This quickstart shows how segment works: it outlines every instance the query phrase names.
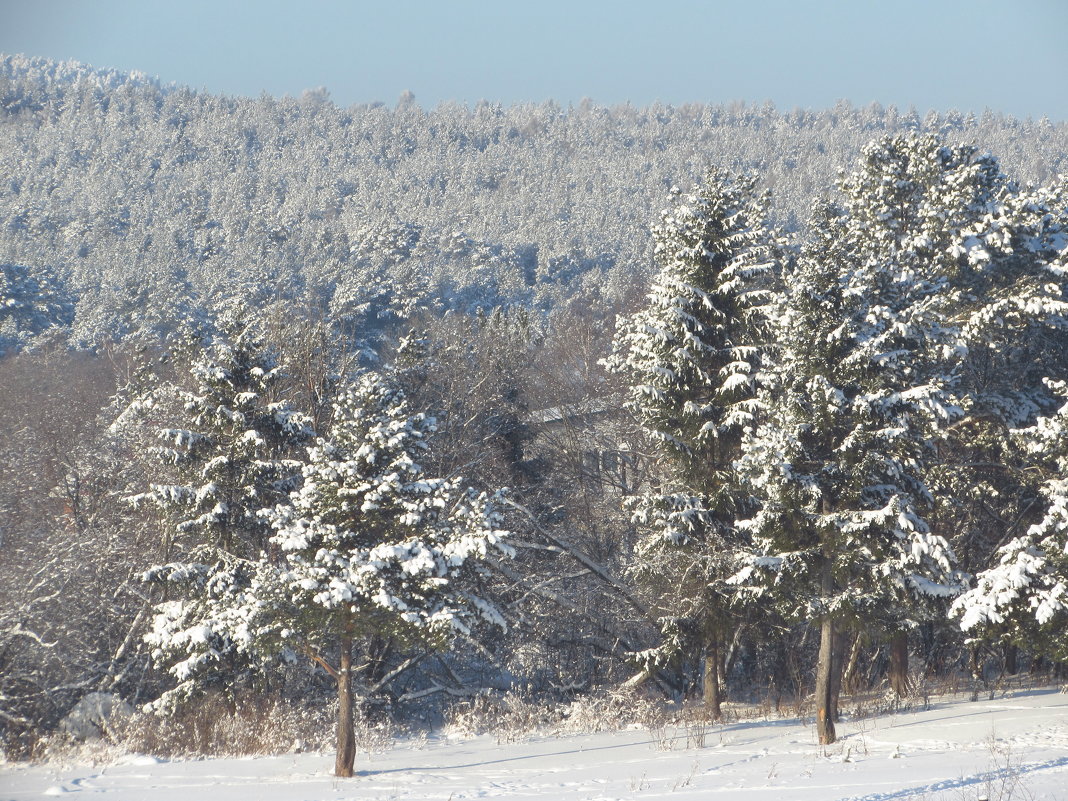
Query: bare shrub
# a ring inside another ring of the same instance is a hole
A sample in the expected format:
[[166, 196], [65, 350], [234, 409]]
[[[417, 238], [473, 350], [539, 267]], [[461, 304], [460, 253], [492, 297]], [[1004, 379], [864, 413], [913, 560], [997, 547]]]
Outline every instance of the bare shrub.
[[685, 731], [686, 749], [702, 749], [706, 747], [708, 730], [711, 724], [707, 710], [703, 705], [699, 707], [692, 707], [684, 709], [682, 717], [680, 721]]
[[588, 695], [574, 701], [563, 709], [560, 731], [570, 733], [592, 733], [617, 730], [635, 726], [650, 729], [665, 726], [670, 717], [662, 700], [651, 698], [637, 691], [625, 689], [619, 689]]
[[454, 704], [446, 710], [444, 732], [449, 735], [469, 737], [491, 732], [496, 736], [498, 743], [518, 741], [537, 732], [552, 729], [559, 719], [559, 714], [551, 705], [528, 700], [517, 694], [509, 692], [500, 695], [484, 694]]
[[200, 703], [192, 704], [173, 715], [161, 716], [153, 713], [139, 712], [113, 733], [115, 743], [128, 751], [166, 757], [262, 755], [332, 748], [334, 712], [330, 707], [300, 707], [274, 699], [253, 696], [229, 705], [219, 697], [209, 698]]
[[631, 690], [613, 690], [605, 692], [583, 696], [565, 705], [554, 705], [543, 701], [530, 699], [517, 693], [485, 694], [452, 705], [446, 712], [444, 730], [447, 735], [474, 736], [485, 733], [493, 733], [499, 742], [514, 742], [538, 733], [559, 735], [602, 732], [637, 727], [653, 730], [665, 730], [673, 719], [662, 701], [650, 698]]
[[1011, 745], [998, 739], [992, 731], [987, 741], [987, 747], [990, 757], [990, 769], [979, 798], [985, 797], [989, 801], [1028, 801], [1034, 797], [1024, 784], [1019, 755], [1013, 751]]

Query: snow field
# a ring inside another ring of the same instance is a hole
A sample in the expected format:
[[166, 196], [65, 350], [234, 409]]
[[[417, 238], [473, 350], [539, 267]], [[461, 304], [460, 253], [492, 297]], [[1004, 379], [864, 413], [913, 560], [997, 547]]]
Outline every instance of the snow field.
[[355, 779], [332, 777], [333, 754], [299, 754], [259, 758], [164, 761], [141, 755], [124, 755], [105, 765], [0, 765], [0, 800], [13, 801], [79, 794], [115, 801], [455, 801], [488, 798], [576, 801], [739, 799], [751, 801], [974, 801], [986, 795], [990, 800], [1060, 801], [1068, 797], [1068, 694], [1043, 689], [970, 704], [961, 697], [936, 700], [929, 709], [845, 721], [838, 727], [842, 739], [831, 748], [818, 747], [813, 726], [793, 719], [753, 720], [696, 729], [692, 726], [557, 737], [544, 736], [502, 745], [492, 734], [464, 740], [441, 737], [397, 743], [388, 753], [358, 756]]

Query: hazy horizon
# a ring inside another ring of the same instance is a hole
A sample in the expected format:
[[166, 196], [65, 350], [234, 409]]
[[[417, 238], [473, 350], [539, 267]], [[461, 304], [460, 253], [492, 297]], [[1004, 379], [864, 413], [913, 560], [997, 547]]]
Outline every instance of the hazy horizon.
[[154, 2], [54, 0], [32, 4], [0, 0], [0, 52], [81, 62], [97, 68], [149, 74], [162, 81], [219, 94], [293, 96], [324, 87], [339, 106], [379, 102], [391, 104], [408, 91], [423, 109], [445, 102], [513, 104], [551, 100], [567, 106], [589, 98], [599, 105], [712, 103], [773, 104], [780, 110], [829, 108], [842, 99], [860, 108], [874, 103], [906, 110], [975, 113], [988, 109], [1016, 117], [1068, 119], [1068, 54], [1058, 40], [1068, 25], [1068, 4], [1054, 0], [1022, 0], [1010, 7], [988, 0], [843, 4], [831, 1], [758, 0], [742, 10], [730, 3], [669, 0], [652, 9], [636, 1], [572, 3], [549, 0], [534, 6], [461, 1], [447, 4], [311, 2], [297, 9], [277, 0], [257, 4], [189, 2], [177, 6]]

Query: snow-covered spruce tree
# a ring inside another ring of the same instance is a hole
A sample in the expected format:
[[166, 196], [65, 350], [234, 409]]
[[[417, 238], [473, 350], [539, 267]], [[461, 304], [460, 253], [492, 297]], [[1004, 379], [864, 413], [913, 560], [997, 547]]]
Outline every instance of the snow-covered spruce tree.
[[434, 420], [411, 412], [402, 393], [376, 374], [366, 374], [339, 400], [328, 436], [310, 448], [302, 486], [265, 516], [276, 530], [271, 540], [279, 555], [277, 567], [264, 556], [256, 579], [242, 601], [250, 650], [282, 646], [309, 656], [336, 678], [339, 697], [336, 770], [338, 776], [352, 776], [355, 751], [353, 724], [353, 645], [358, 639], [378, 635], [441, 644], [450, 632], [466, 630], [473, 615], [505, 627], [503, 617], [478, 592], [481, 558], [490, 554], [511, 555], [493, 497], [462, 488], [457, 479], [428, 478], [416, 460], [425, 455]]
[[953, 341], [944, 316], [959, 290], [933, 235], [945, 218], [939, 189], [960, 179], [961, 155], [928, 138], [898, 137], [875, 142], [866, 149], [857, 172], [840, 182], [841, 206], [819, 205], [813, 218], [812, 237], [787, 275], [775, 322], [775, 338], [780, 344], [772, 378], [762, 391], [763, 421], [746, 436], [739, 466], [759, 511], [740, 525], [752, 535], [753, 546], [745, 566], [733, 580], [753, 599], [779, 605], [786, 617], [819, 622], [821, 630], [816, 696], [819, 742], [834, 742], [836, 705], [835, 636], [844, 623], [891, 632], [909, 627], [931, 602], [960, 592], [960, 580], [949, 543], [932, 531], [925, 517], [933, 502], [924, 475], [937, 454], [933, 444], [939, 428], [959, 414], [950, 393]]
[[996, 512], [995, 520], [1016, 522], [998, 526], [990, 538], [997, 547], [977, 576], [976, 586], [956, 601], [952, 611], [974, 642], [989, 641], [1025, 647], [1058, 660], [1068, 659], [1068, 646], [1063, 635], [1068, 587], [1068, 486], [1065, 482], [1068, 454], [1065, 425], [1068, 409], [1068, 269], [1068, 200], [1063, 191], [1034, 190], [1010, 193], [971, 230], [970, 252], [979, 265], [985, 302], [971, 313], [960, 335], [969, 352], [965, 376], [969, 393], [961, 399], [967, 415], [957, 428], [968, 428], [967, 466], [984, 478], [975, 489]]
[[[1060, 661], [1068, 660], [1068, 486], [1068, 406], [1067, 402], [1055, 415], [1040, 418], [1036, 425], [1016, 432], [1026, 451], [1040, 458], [1048, 478], [1042, 489], [1046, 512], [1039, 521], [998, 549], [996, 564], [978, 574], [976, 586], [954, 601], [952, 613], [959, 617], [961, 628], [979, 640], [996, 641], [1001, 640], [1013, 645], [1021, 645]], [[1061, 381], [1053, 387], [1068, 400], [1068, 385]]]
[[180, 483], [151, 485], [149, 491], [133, 498], [136, 503], [152, 503], [168, 513], [173, 521], [176, 539], [218, 546], [239, 556], [255, 558], [266, 545], [270, 530], [258, 513], [292, 490], [301, 465], [293, 450], [312, 438], [305, 416], [274, 397], [282, 370], [275, 355], [266, 347], [255, 323], [244, 318], [242, 312], [225, 312], [215, 333], [202, 346], [192, 345], [191, 390], [178, 386], [155, 391], [147, 403], [158, 407], [161, 394], [171, 394], [181, 406], [180, 426], [162, 426], [156, 433], [162, 445], [155, 450], [162, 462], [174, 466]]
[[[766, 197], [757, 192], [754, 179], [711, 170], [700, 188], [681, 198], [654, 229], [655, 252], [659, 267], [645, 308], [620, 320], [611, 355], [604, 364], [630, 383], [628, 405], [651, 442], [659, 465], [658, 486], [633, 497], [633, 520], [645, 530], [632, 575], [651, 594], [664, 626], [664, 645], [641, 655], [652, 667], [695, 654], [680, 654], [680, 650], [701, 649], [705, 657], [705, 699], [714, 720], [720, 716], [719, 643], [730, 627], [723, 579], [731, 574], [730, 560], [735, 533], [731, 525], [738, 512], [731, 471], [744, 427], [753, 423], [754, 375], [769, 284], [777, 279], [778, 247], [766, 224]], [[691, 631], [690, 643], [677, 633]]]
[[272, 529], [260, 512], [282, 500], [296, 485], [301, 466], [296, 450], [312, 436], [305, 417], [272, 396], [281, 373], [275, 358], [264, 346], [256, 328], [235, 311], [224, 313], [218, 330], [200, 353], [194, 353], [189, 373], [192, 390], [165, 384], [134, 403], [138, 412], [164, 424], [155, 431], [162, 444], [154, 449], [161, 467], [176, 482], [151, 484], [148, 490], [131, 498], [133, 504], [154, 506], [165, 518], [167, 561], [146, 572], [145, 580], [161, 585], [165, 598], [158, 606], [152, 629], [146, 636], [156, 662], [166, 665], [179, 684], [152, 705], [166, 712], [199, 691], [211, 686], [230, 692], [235, 671], [253, 675], [231, 637], [232, 626], [216, 618], [220, 603], [246, 587], [255, 571], [254, 564], [267, 547]]

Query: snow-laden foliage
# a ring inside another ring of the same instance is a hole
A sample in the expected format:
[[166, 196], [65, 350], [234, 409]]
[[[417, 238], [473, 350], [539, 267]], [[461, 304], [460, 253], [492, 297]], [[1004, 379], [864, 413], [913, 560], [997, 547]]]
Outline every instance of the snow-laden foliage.
[[610, 370], [629, 378], [630, 398], [627, 404], [652, 440], [684, 469], [703, 472], [705, 458], [710, 456], [716, 464], [715, 442], [752, 422], [753, 379], [760, 311], [769, 298], [768, 277], [775, 265], [774, 243], [766, 227], [767, 198], [757, 193], [754, 180], [711, 171], [698, 191], [677, 198], [677, 206], [665, 212], [653, 232], [658, 269], [645, 308], [619, 321], [612, 356], [605, 361]]
[[786, 275], [774, 325], [779, 356], [762, 395], [766, 414], [746, 438], [739, 466], [760, 509], [742, 527], [752, 535], [754, 546], [735, 581], [757, 597], [780, 597], [787, 616], [809, 619], [830, 615], [895, 629], [908, 626], [928, 601], [959, 592], [952, 549], [926, 519], [933, 501], [925, 476], [936, 455], [934, 440], [940, 427], [961, 416], [952, 396], [956, 350], [951, 311], [965, 290], [947, 252], [955, 221], [972, 211], [973, 193], [958, 189], [989, 166], [974, 163], [967, 149], [953, 150], [932, 137], [899, 137], [876, 142], [866, 149], [859, 169], [840, 183], [841, 204], [817, 206], [811, 239]]
[[[576, 298], [622, 303], [646, 277], [653, 241], [646, 228], [667, 187], [699, 181], [711, 160], [734, 169], [754, 170], [775, 192], [774, 220], [790, 229], [802, 228], [811, 198], [824, 192], [838, 165], [851, 162], [871, 137], [908, 131], [941, 132], [952, 141], [974, 141], [1000, 154], [1023, 179], [1044, 182], [1063, 160], [1068, 124], [948, 111], [920, 116], [913, 111], [879, 106], [780, 111], [770, 104], [562, 106], [552, 101], [510, 105], [447, 103], [425, 111], [413, 102], [338, 107], [320, 92], [294, 98], [220, 96], [75, 64], [4, 54], [0, 69], [0, 262], [57, 267], [63, 290], [78, 307], [69, 340], [81, 348], [142, 334], [161, 337], [222, 297], [247, 299], [255, 307], [280, 296], [329, 313], [347, 328], [355, 316], [389, 310], [383, 301], [467, 310], [480, 306], [527, 304], [546, 309]], [[420, 231], [413, 257], [405, 254], [408, 232]]]
[[619, 321], [612, 353], [604, 364], [629, 382], [628, 408], [636, 417], [658, 460], [657, 487], [627, 499], [633, 520], [644, 532], [631, 573], [652, 595], [664, 621], [662, 649], [640, 655], [642, 664], [662, 664], [681, 649], [678, 631], [689, 628], [706, 639], [725, 624], [721, 578], [729, 573], [731, 525], [737, 509], [732, 486], [731, 460], [735, 458], [742, 431], [754, 423], [755, 385], [765, 308], [778, 270], [778, 244], [766, 225], [767, 197], [757, 192], [755, 180], [712, 170], [701, 187], [686, 195], [676, 194], [676, 207], [665, 212], [653, 232], [658, 269], [645, 307]]
[[[322, 102], [222, 99], [145, 85], [63, 83], [51, 87], [16, 77], [0, 89], [5, 184], [0, 189], [0, 256], [21, 266], [4, 274], [3, 346], [26, 350], [0, 359], [0, 390], [10, 424], [0, 437], [0, 524], [9, 610], [0, 617], [0, 744], [23, 753], [87, 691], [101, 688], [143, 701], [173, 686], [161, 709], [212, 685], [241, 695], [262, 669], [267, 693], [325, 703], [322, 671], [401, 709], [515, 679], [556, 695], [634, 675], [674, 695], [688, 692], [704, 658], [706, 675], [805, 694], [812, 621], [829, 646], [855, 634], [844, 691], [881, 680], [887, 636], [893, 665], [919, 643], [930, 674], [955, 670], [965, 635], [943, 613], [965, 570], [979, 577], [956, 609], [972, 638], [1020, 645], [1021, 657], [1064, 654], [1066, 501], [1062, 387], [1068, 380], [1065, 194], [1019, 187], [992, 158], [949, 143], [981, 123], [961, 121], [945, 141], [917, 135], [876, 141], [804, 230], [788, 212], [817, 191], [810, 160], [838, 161], [891, 116], [838, 108], [835, 117], [717, 109], [414, 108], [337, 110]], [[265, 353], [242, 356], [244, 333], [216, 332], [193, 357], [175, 352], [153, 363], [164, 384], [133, 403], [104, 447], [94, 434], [104, 400], [77, 403], [91, 379], [113, 387], [183, 319], [203, 321], [241, 295], [287, 361], [286, 377]], [[751, 182], [716, 171], [705, 186], [678, 196], [651, 236], [634, 236], [651, 198], [702, 169], [711, 150], [727, 164], [761, 168], [794, 232], [784, 247], [763, 221], [766, 204]], [[478, 486], [510, 484], [524, 534], [502, 542], [493, 502], [444, 477], [461, 472]], [[386, 384], [369, 378], [344, 393], [360, 365], [390, 363], [413, 408], [442, 418], [437, 432]], [[33, 305], [52, 291], [76, 304], [69, 342], [98, 345], [98, 357], [58, 350], [68, 308]], [[508, 617], [508, 643], [466, 638], [454, 654], [432, 653], [450, 632], [494, 628]], [[1015, 159], [1059, 135], [1050, 125], [1013, 125]], [[604, 373], [608, 317], [624, 304], [639, 310], [623, 318]], [[307, 420], [276, 403], [297, 398], [323, 436], [306, 451]], [[423, 333], [369, 358], [368, 342], [384, 343], [409, 326]], [[657, 273], [646, 303], [637, 300], [647, 264]], [[143, 670], [151, 654], [174, 675]], [[506, 541], [522, 549], [521, 559], [505, 564]], [[144, 349], [113, 340], [142, 333]], [[1034, 178], [1054, 162], [1035, 157]], [[137, 491], [140, 511], [121, 502]], [[617, 414], [622, 393], [633, 414]]]
[[28, 343], [33, 337], [54, 326], [68, 323], [71, 315], [70, 301], [61, 292], [58, 281], [53, 272], [44, 268], [32, 270], [23, 265], [11, 264], [0, 264], [0, 356]]
[[330, 301], [330, 313], [333, 319], [353, 330], [359, 330], [368, 323], [390, 317], [408, 318], [425, 298], [425, 276], [421, 282], [417, 267], [412, 258], [422, 235], [420, 227], [410, 223], [400, 223], [364, 227], [350, 236], [350, 268], [338, 261], [333, 294]]
[[269, 545], [255, 560], [226, 559], [218, 566], [190, 563], [160, 566], [149, 577], [183, 581], [201, 589], [188, 599], [161, 603], [148, 639], [157, 660], [165, 663], [179, 685], [154, 705], [167, 710], [227, 666], [229, 681], [237, 680], [231, 661], [253, 668], [263, 666], [275, 654], [306, 654], [325, 666], [340, 641], [375, 636], [443, 642], [451, 633], [468, 631], [474, 618], [505, 628], [504, 618], [478, 591], [480, 563], [485, 557], [511, 555], [493, 497], [460, 487], [459, 479], [428, 478], [416, 460], [425, 452], [434, 421], [409, 411], [404, 395], [375, 374], [365, 374], [337, 403], [330, 432], [309, 447], [300, 485], [284, 500], [258, 513], [273, 529]]
[[[1068, 464], [1068, 406], [1066, 402], [1054, 415], [1040, 417], [1035, 425], [1014, 432], [1020, 446], [1035, 459], [1047, 479], [1040, 489], [1045, 508], [1042, 516], [1021, 535], [1014, 537], [997, 550], [996, 563], [976, 576], [976, 586], [955, 601], [950, 613], [959, 618], [962, 629], [976, 637], [993, 639], [1004, 638], [1062, 659], [1068, 656], [1065, 622], [1068, 617]], [[1061, 381], [1049, 383], [1062, 399], [1068, 398], [1068, 384]]]
[[1065, 652], [1057, 621], [1063, 621], [1064, 565], [1063, 501], [1064, 459], [1063, 421], [1064, 383], [1068, 376], [1068, 203], [1062, 188], [1021, 189], [998, 173], [992, 159], [986, 158], [989, 191], [972, 202], [972, 216], [956, 227], [951, 253], [968, 282], [955, 319], [955, 350], [958, 356], [954, 391], [962, 417], [945, 432], [940, 448], [951, 456], [937, 476], [935, 487], [946, 525], [954, 527], [960, 550], [970, 554], [969, 567], [977, 572], [976, 586], [956, 602], [952, 610], [964, 630], [977, 639], [1002, 639], [1059, 655]]
[[271, 396], [281, 369], [252, 326], [235, 310], [224, 316], [218, 330], [189, 368], [192, 389], [171, 385], [156, 388], [134, 402], [130, 416], [155, 420], [159, 470], [175, 481], [152, 483], [147, 491], [129, 498], [134, 505], [152, 505], [165, 517], [173, 560], [147, 571], [144, 580], [164, 586], [167, 600], [159, 605], [151, 633], [145, 637], [157, 662], [170, 664], [179, 686], [160, 700], [158, 708], [169, 708], [205, 686], [232, 686], [250, 675], [254, 665], [247, 664], [247, 634], [232, 627], [247, 617], [247, 612], [236, 615], [228, 610], [246, 592], [272, 531], [261, 512], [281, 500], [296, 486], [301, 466], [294, 449], [312, 437], [307, 418]]
[[[492, 497], [461, 488], [460, 479], [428, 478], [419, 464], [435, 421], [409, 411], [404, 395], [375, 374], [367, 374], [339, 400], [329, 436], [310, 448], [301, 488], [265, 515], [276, 530], [271, 542], [278, 549], [282, 565], [277, 579], [304, 620], [292, 624], [304, 640], [316, 643], [336, 625], [353, 625], [364, 631], [406, 630], [417, 628], [465, 630], [472, 614], [504, 627], [503, 617], [475, 593], [478, 563], [485, 556], [510, 554]], [[331, 628], [321, 632], [317, 620], [331, 621]]]
[[207, 691], [218, 691], [225, 697], [232, 697], [235, 688], [255, 683], [272, 661], [273, 655], [253, 647], [267, 632], [279, 629], [269, 615], [270, 609], [259, 598], [265, 587], [270, 587], [271, 572], [268, 563], [237, 558], [218, 548], [202, 547], [187, 556], [192, 561], [160, 565], [146, 572], [145, 580], [171, 584], [172, 599], [157, 603], [149, 631], [143, 637], [154, 663], [166, 668], [174, 680], [174, 686], [145, 706], [147, 710], [172, 715], [185, 703]]
[[[174, 386], [157, 389], [136, 403], [144, 413], [154, 406], [154, 418], [173, 410], [181, 416], [156, 428], [157, 445], [154, 451], [163, 464], [174, 467], [175, 483], [153, 483], [147, 491], [130, 499], [135, 504], [152, 503], [168, 515], [179, 538], [195, 545], [212, 544], [240, 556], [254, 558], [266, 543], [268, 527], [258, 513], [292, 490], [301, 463], [293, 458], [293, 449], [311, 436], [307, 418], [271, 395], [281, 369], [254, 327], [234, 312], [220, 321], [220, 329], [189, 367], [192, 389]], [[159, 409], [169, 395], [177, 401], [181, 409]]]
[[971, 201], [960, 203], [947, 248], [959, 288], [952, 316], [954, 351], [953, 396], [962, 413], [953, 424], [943, 429], [938, 446], [942, 463], [930, 474], [930, 485], [937, 502], [939, 526], [951, 539], [965, 569], [976, 574], [992, 566], [996, 551], [1032, 523], [1041, 504], [1034, 503], [1042, 471], [1035, 471], [1036, 455], [1026, 453], [1012, 442], [1011, 430], [1034, 426], [1039, 415], [1051, 416], [1062, 403], [1043, 379], [1064, 380], [1068, 375], [1068, 308], [1065, 302], [1066, 204], [1062, 190], [1022, 188], [1000, 173], [992, 157], [974, 158]]

